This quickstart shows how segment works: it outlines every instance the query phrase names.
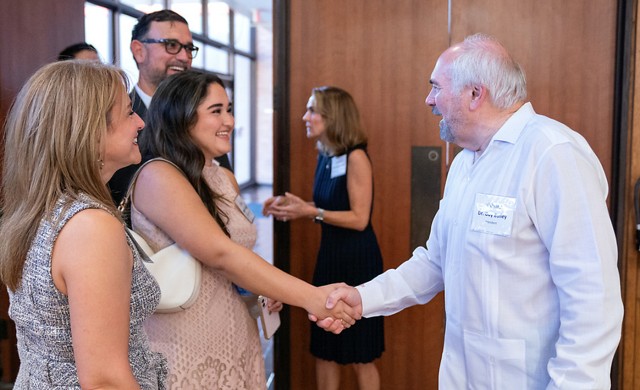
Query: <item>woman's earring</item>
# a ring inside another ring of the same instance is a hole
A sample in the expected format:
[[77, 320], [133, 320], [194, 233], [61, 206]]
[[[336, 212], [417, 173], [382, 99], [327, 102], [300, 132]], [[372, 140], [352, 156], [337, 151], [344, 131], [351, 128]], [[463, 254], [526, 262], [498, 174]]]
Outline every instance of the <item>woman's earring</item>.
[[99, 159], [97, 160], [99, 164], [99, 168], [101, 171], [104, 166], [104, 161], [103, 163], [102, 159]]

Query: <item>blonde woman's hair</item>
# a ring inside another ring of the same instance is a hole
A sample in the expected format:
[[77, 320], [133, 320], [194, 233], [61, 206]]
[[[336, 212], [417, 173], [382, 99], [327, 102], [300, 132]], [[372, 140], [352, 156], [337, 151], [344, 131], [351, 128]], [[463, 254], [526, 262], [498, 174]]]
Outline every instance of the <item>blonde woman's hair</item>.
[[358, 110], [356, 105], [353, 99], [349, 93], [339, 88], [330, 86], [316, 87], [312, 91], [312, 95], [315, 99], [313, 110], [323, 116], [325, 127], [325, 136], [323, 140], [318, 142], [318, 149], [324, 153], [332, 155], [340, 155], [345, 153], [350, 149], [356, 146], [367, 144], [367, 136], [362, 127]]
[[101, 180], [100, 172], [103, 149], [101, 145], [110, 124], [110, 114], [117, 98], [128, 90], [128, 80], [123, 71], [111, 65], [85, 61], [64, 61], [47, 65], [37, 71], [25, 84], [14, 101], [7, 118], [4, 129], [5, 135], [2, 184], [2, 216], [0, 220], [0, 278], [12, 291], [19, 287], [27, 254], [42, 219], [50, 218], [57, 201], [64, 195], [76, 200], [81, 193], [96, 200], [117, 214], [106, 185]]

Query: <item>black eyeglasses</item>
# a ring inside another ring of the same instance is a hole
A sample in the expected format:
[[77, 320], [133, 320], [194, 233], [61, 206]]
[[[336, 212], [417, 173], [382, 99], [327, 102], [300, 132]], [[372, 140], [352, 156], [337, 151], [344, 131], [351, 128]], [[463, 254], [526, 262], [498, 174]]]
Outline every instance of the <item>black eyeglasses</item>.
[[199, 48], [191, 44], [181, 44], [178, 40], [174, 39], [143, 39], [138, 41], [142, 43], [160, 43], [164, 45], [165, 49], [168, 54], [176, 55], [184, 48], [188, 57], [192, 59], [197, 55]]

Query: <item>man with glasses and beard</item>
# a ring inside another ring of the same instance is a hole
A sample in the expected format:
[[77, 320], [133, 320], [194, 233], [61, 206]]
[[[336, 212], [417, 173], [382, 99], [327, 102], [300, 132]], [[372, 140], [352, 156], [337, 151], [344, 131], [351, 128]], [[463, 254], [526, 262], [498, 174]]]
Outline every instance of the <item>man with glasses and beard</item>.
[[[134, 111], [144, 120], [146, 116], [147, 108], [159, 84], [170, 75], [190, 69], [193, 58], [197, 55], [199, 48], [194, 46], [192, 36], [185, 18], [171, 10], [163, 10], [143, 15], [133, 29], [130, 48], [139, 71], [139, 79], [130, 95]], [[126, 193], [131, 178], [141, 164], [126, 167], [116, 172], [108, 184], [115, 204], [119, 204]], [[216, 159], [224, 168], [232, 169], [227, 154]], [[127, 213], [127, 223], [130, 224]]]

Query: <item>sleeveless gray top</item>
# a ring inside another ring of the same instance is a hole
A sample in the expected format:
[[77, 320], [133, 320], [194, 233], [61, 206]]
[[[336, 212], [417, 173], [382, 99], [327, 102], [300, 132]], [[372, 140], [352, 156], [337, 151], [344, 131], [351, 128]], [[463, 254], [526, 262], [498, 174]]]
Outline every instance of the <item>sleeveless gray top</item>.
[[[77, 201], [64, 197], [59, 200], [51, 218], [44, 218], [41, 222], [24, 264], [21, 286], [15, 292], [9, 291], [10, 303], [9, 314], [16, 325], [18, 351], [21, 363], [14, 389], [80, 389], [73, 352], [68, 297], [60, 292], [55, 286], [51, 275], [51, 260], [53, 245], [59, 233], [69, 219], [82, 210], [93, 208], [108, 210], [99, 203], [82, 194]], [[148, 340], [142, 326], [143, 321], [152, 314], [160, 299], [159, 286], [143, 265], [141, 257], [128, 236], [127, 240], [134, 256], [130, 304], [129, 347], [129, 360], [134, 375], [143, 390], [164, 389], [167, 372], [167, 363], [163, 356], [150, 350]]]

